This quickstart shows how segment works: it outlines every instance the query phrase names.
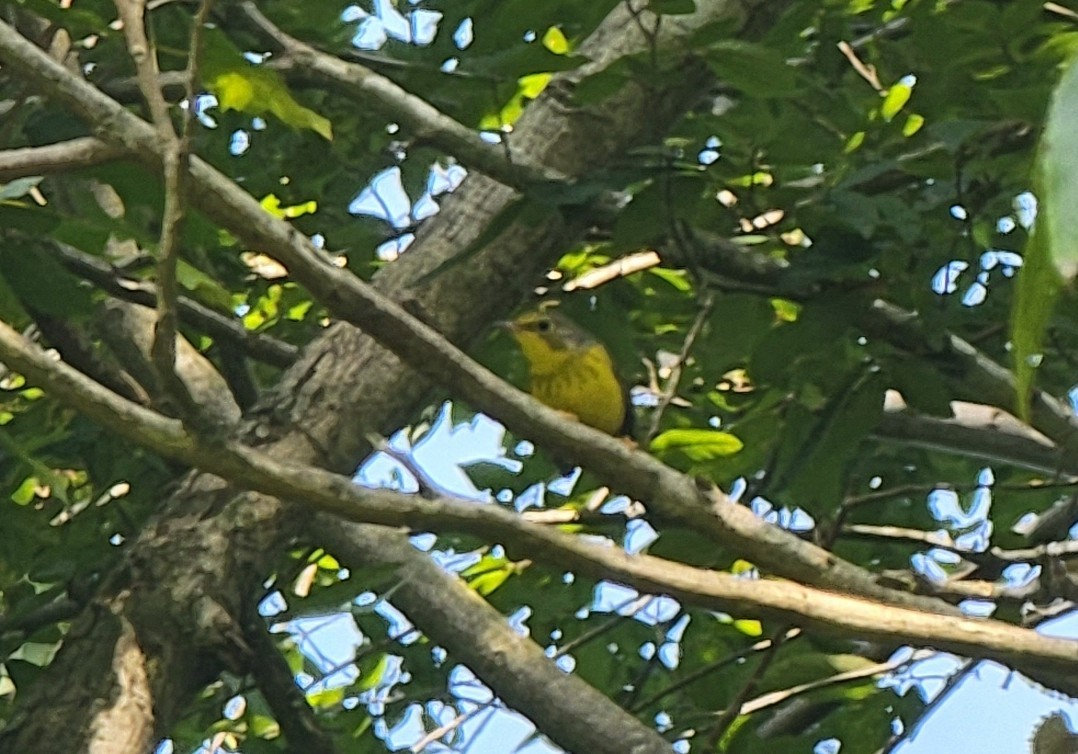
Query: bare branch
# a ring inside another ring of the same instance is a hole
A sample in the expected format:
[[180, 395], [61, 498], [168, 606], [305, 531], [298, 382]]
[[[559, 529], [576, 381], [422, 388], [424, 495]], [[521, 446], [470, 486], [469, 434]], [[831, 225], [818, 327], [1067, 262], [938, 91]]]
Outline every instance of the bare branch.
[[161, 385], [185, 418], [195, 420], [199, 406], [176, 373], [176, 337], [178, 326], [178, 293], [177, 270], [180, 239], [185, 218], [189, 149], [189, 121], [194, 98], [190, 76], [197, 69], [198, 43], [208, 6], [205, 1], [196, 15], [188, 68], [188, 107], [181, 136], [177, 134], [172, 122], [168, 104], [161, 91], [156, 54], [147, 37], [144, 22], [146, 0], [116, 0], [130, 54], [135, 63], [140, 88], [149, 107], [162, 159], [165, 192], [161, 234], [157, 254], [157, 319], [151, 355]]
[[107, 163], [124, 157], [126, 153], [124, 149], [92, 137], [82, 137], [46, 146], [18, 148], [0, 151], [0, 182], [6, 182], [27, 176], [48, 175]]
[[7, 325], [0, 322], [0, 360], [54, 397], [75, 407], [110, 430], [163, 455], [177, 458], [245, 487], [285, 499], [301, 501], [318, 510], [351, 521], [412, 528], [417, 531], [463, 531], [497, 541], [533, 559], [594, 578], [619, 581], [646, 593], [668, 594], [686, 604], [753, 617], [770, 618], [805, 628], [886, 644], [907, 643], [1005, 663], [1064, 693], [1078, 693], [1078, 642], [1048, 637], [994, 620], [945, 615], [904, 608], [779, 580], [748, 580], [649, 556], [628, 554], [619, 549], [591, 544], [578, 537], [523, 521], [519, 516], [496, 506], [442, 499], [428, 500], [384, 490], [367, 490], [354, 485], [350, 478], [305, 465], [281, 462], [235, 441], [221, 441], [205, 447], [185, 431], [181, 423], [125, 401], [32, 344]]
[[652, 419], [645, 437], [644, 445], [648, 446], [658, 432], [663, 415], [677, 394], [684, 368], [694, 345], [704, 326], [710, 317], [713, 306], [713, 297], [708, 293], [700, 305], [696, 316], [685, 337], [675, 362], [670, 368], [670, 373], [663, 388], [658, 404], [652, 414]]

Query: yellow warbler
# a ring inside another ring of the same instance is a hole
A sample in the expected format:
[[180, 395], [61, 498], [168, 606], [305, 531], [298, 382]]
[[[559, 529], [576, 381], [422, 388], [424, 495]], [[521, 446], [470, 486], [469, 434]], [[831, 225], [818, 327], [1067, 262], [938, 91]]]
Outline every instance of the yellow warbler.
[[608, 351], [595, 337], [563, 315], [546, 309], [525, 313], [506, 325], [520, 347], [529, 364], [530, 392], [534, 397], [552, 408], [573, 415], [583, 423], [615, 436], [628, 435], [632, 432], [632, 411], [627, 390], [619, 379]]

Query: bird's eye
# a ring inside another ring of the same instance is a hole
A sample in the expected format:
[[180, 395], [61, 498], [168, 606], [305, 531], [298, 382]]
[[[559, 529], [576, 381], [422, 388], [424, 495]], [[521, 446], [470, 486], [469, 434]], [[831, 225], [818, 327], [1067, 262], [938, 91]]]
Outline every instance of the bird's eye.
[[542, 332], [547, 332], [551, 330], [551, 321], [548, 319], [541, 319], [536, 323], [536, 327], [537, 331]]

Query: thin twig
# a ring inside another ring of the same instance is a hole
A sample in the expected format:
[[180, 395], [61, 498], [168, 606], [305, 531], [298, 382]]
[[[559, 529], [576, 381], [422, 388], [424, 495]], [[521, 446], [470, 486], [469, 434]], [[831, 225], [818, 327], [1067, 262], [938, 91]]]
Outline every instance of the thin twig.
[[921, 710], [918, 723], [908, 728], [900, 735], [896, 735], [884, 748], [880, 750], [879, 754], [890, 754], [902, 742], [913, 737], [920, 726], [932, 717], [933, 710], [941, 705], [946, 698], [957, 688], [960, 683], [977, 665], [973, 662], [967, 659], [961, 666], [945, 683], [939, 694]]
[[770, 647], [762, 652], [761, 658], [754, 671], [742, 686], [729, 705], [724, 709], [715, 725], [708, 734], [703, 750], [708, 751], [715, 751], [718, 744], [726, 732], [741, 713], [743, 707], [755, 692], [767, 669], [773, 661], [790, 628], [783, 627], [772, 636]]
[[685, 365], [690, 355], [695, 343], [711, 313], [714, 301], [712, 294], [706, 292], [701, 306], [693, 322], [688, 331], [676, 360], [670, 369], [670, 375], [667, 380], [657, 406], [652, 413], [651, 422], [644, 440], [645, 448], [657, 433], [664, 413], [676, 396]]
[[854, 681], [875, 677], [897, 670], [916, 661], [926, 659], [937, 654], [931, 650], [917, 650], [910, 656], [901, 660], [877, 663], [861, 668], [836, 674], [825, 678], [765, 694], [742, 705], [739, 714], [748, 715], [778, 705], [790, 699], [816, 690]]
[[479, 705], [474, 709], [467, 712], [460, 713], [451, 721], [431, 731], [410, 747], [409, 751], [413, 754], [419, 754], [428, 746], [483, 712], [496, 707], [494, 700]]
[[[630, 708], [631, 712], [638, 713], [656, 703], [670, 694], [693, 683], [722, 668], [740, 661], [754, 653], [769, 650], [773, 645], [772, 639], [764, 639], [740, 651], [733, 653], [700, 667], [684, 676], [676, 682], [660, 690], [651, 696], [637, 702]], [[800, 628], [792, 628], [786, 632], [783, 640], [788, 641], [797, 637], [802, 633]]]
[[866, 64], [860, 60], [856, 52], [850, 44], [844, 41], [840, 41], [837, 46], [840, 51], [847, 59], [856, 72], [878, 93], [883, 94], [885, 90], [879, 80], [875, 67], [870, 64]]
[[459, 496], [448, 490], [431, 477], [415, 460], [410, 454], [401, 452], [391, 446], [386, 438], [370, 432], [366, 437], [373, 450], [381, 452], [400, 465], [415, 478], [418, 488], [418, 494], [427, 499], [434, 499], [440, 497], [447, 497], [451, 498]]
[[182, 417], [193, 419], [196, 415], [197, 405], [176, 371], [176, 339], [178, 328], [178, 290], [177, 271], [180, 242], [186, 211], [186, 197], [189, 160], [190, 123], [194, 101], [192, 76], [197, 74], [201, 29], [209, 9], [210, 0], [204, 0], [194, 20], [187, 72], [187, 89], [188, 107], [183, 115], [184, 122], [179, 135], [172, 122], [168, 104], [161, 91], [156, 54], [147, 36], [145, 24], [145, 0], [116, 0], [130, 54], [135, 64], [140, 88], [147, 103], [158, 139], [161, 146], [165, 194], [157, 266], [157, 318], [151, 350], [151, 359], [165, 393], [177, 403]]
[[1066, 7], [1053, 2], [1045, 2], [1043, 5], [1044, 10], [1065, 17], [1072, 21], [1078, 21], [1078, 13]]
[[588, 290], [594, 289], [615, 279], [654, 267], [661, 263], [661, 259], [658, 253], [653, 250], [647, 250], [616, 259], [609, 263], [591, 270], [566, 282], [562, 287], [563, 292], [570, 292], [581, 289]]
[[[623, 622], [632, 618], [654, 601], [655, 595], [643, 595], [627, 600], [613, 608], [614, 615], [600, 625], [589, 630], [562, 646], [552, 655], [552, 659], [557, 659], [587, 644]], [[631, 608], [627, 615], [620, 612], [627, 608]]]

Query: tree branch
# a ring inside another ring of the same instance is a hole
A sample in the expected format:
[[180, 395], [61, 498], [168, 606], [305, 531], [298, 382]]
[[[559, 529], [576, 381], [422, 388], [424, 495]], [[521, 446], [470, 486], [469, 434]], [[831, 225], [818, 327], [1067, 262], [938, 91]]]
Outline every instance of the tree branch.
[[125, 401], [32, 344], [7, 325], [0, 323], [0, 360], [54, 397], [75, 407], [110, 430], [159, 453], [179, 459], [248, 488], [286, 499], [301, 501], [313, 508], [355, 522], [408, 527], [416, 531], [463, 531], [502, 542], [508, 549], [596, 579], [614, 579], [647, 593], [668, 594], [689, 605], [754, 617], [772, 618], [809, 629], [883, 643], [910, 643], [979, 658], [995, 659], [1065, 693], [1078, 693], [1078, 641], [1050, 638], [997, 621], [938, 614], [898, 607], [778, 580], [749, 580], [644, 555], [629, 555], [620, 549], [591, 545], [581, 538], [523, 521], [519, 516], [496, 506], [441, 499], [428, 500], [394, 492], [359, 488], [349, 478], [310, 466], [281, 462], [235, 441], [223, 441], [205, 447], [185, 431], [181, 423]]
[[[253, 358], [279, 368], [286, 368], [296, 360], [300, 350], [293, 345], [259, 332], [248, 330], [239, 321], [221, 314], [187, 297], [180, 296], [178, 302], [181, 318], [218, 340], [241, 349]], [[148, 282], [127, 277], [113, 266], [97, 257], [57, 241], [45, 240], [38, 247], [54, 257], [76, 275], [90, 282], [119, 299], [151, 308], [157, 307], [157, 288]]]
[[398, 532], [368, 527], [342, 526], [331, 518], [319, 517], [311, 531], [339, 559], [350, 566], [361, 565], [392, 568], [399, 580], [391, 600], [436, 643], [450, 648], [450, 658], [466, 665], [510, 707], [527, 711], [539, 730], [568, 751], [670, 753], [669, 743], [576, 675], [564, 673], [533, 641], [512, 631], [504, 617], [449, 573], [411, 545], [406, 536]]
[[0, 151], [0, 182], [7, 182], [23, 177], [61, 173], [97, 165], [123, 158], [126, 154], [126, 150], [93, 137], [82, 137], [46, 146], [17, 148]]
[[[887, 441], [904, 443], [984, 460], [995, 463], [1004, 463], [1053, 475], [1078, 476], [1078, 452], [1057, 446], [1047, 439], [1030, 434], [1028, 426], [1017, 428], [1006, 425], [991, 425], [974, 418], [967, 413], [948, 419], [917, 415], [902, 409], [886, 410], [873, 432], [879, 438]], [[989, 413], [996, 409], [982, 405]]]
[[338, 750], [331, 735], [324, 729], [296, 683], [294, 675], [271, 638], [261, 617], [252, 614], [245, 623], [243, 629], [245, 643], [251, 649], [246, 658], [247, 670], [254, 678], [259, 689], [269, 705], [288, 743], [288, 751], [300, 754], [335, 754]]

